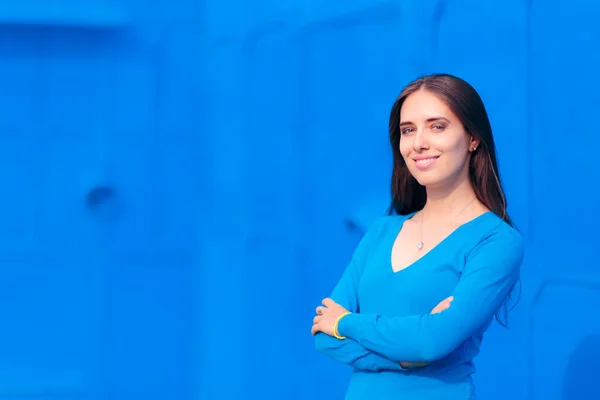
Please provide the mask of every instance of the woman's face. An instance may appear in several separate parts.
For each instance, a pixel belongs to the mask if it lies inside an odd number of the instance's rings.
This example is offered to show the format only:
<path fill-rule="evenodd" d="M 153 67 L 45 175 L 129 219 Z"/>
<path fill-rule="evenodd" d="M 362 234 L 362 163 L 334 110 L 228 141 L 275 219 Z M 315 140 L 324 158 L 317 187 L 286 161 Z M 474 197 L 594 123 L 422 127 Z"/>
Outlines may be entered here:
<path fill-rule="evenodd" d="M 433 187 L 443 185 L 463 179 L 468 179 L 468 163 L 473 146 L 477 146 L 479 142 L 466 133 L 462 123 L 444 102 L 431 92 L 424 90 L 420 90 L 411 94 L 405 99 L 400 112 L 400 152 L 411 174 L 422 186 Z"/>

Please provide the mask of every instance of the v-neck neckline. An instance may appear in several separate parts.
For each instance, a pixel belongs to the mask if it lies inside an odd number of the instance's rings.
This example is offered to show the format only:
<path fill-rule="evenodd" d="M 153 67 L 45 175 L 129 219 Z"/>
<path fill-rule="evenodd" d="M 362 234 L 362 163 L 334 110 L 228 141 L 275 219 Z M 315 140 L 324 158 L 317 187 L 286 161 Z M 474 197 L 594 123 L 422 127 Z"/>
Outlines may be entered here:
<path fill-rule="evenodd" d="M 389 269 L 394 274 L 398 274 L 411 268 L 423 262 L 424 259 L 433 257 L 432 253 L 439 251 L 440 246 L 443 246 L 450 242 L 452 238 L 456 235 L 456 233 L 478 221 L 489 214 L 495 214 L 491 211 L 487 211 L 465 222 L 457 227 L 433 247 L 421 255 L 414 261 L 403 268 L 396 271 L 394 270 L 393 257 L 394 246 L 403 227 L 405 222 L 412 218 L 417 213 L 416 211 L 410 214 L 409 214 L 402 220 L 399 228 L 393 238 L 389 252 Z M 397 250 L 402 251 L 402 248 Z"/>

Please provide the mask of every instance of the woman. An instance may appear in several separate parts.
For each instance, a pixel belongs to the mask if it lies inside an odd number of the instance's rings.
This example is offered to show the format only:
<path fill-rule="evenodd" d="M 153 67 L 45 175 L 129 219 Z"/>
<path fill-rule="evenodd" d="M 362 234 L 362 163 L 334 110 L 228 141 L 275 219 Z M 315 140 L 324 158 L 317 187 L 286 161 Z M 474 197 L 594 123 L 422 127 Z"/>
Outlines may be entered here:
<path fill-rule="evenodd" d="M 390 139 L 393 152 L 392 199 L 389 215 L 380 218 L 367 231 L 330 298 L 324 299 L 313 322 L 312 330 L 318 351 L 354 367 L 346 399 L 475 399 L 475 393 L 471 376 L 474 371 L 473 359 L 478 354 L 483 334 L 498 313 L 505 309 L 508 298 L 519 277 L 524 251 L 522 238 L 507 215 L 505 198 L 499 177 L 491 126 L 481 98 L 467 82 L 447 74 L 425 76 L 409 84 L 402 92 L 392 108 L 390 119 Z"/>

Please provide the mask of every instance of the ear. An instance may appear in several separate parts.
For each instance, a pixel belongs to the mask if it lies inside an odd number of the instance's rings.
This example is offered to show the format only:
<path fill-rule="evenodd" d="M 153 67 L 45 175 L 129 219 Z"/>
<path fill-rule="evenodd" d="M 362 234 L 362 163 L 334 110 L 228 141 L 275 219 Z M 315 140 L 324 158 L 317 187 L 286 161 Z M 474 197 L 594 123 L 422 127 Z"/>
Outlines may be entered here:
<path fill-rule="evenodd" d="M 469 147 L 469 151 L 472 152 L 476 151 L 481 141 L 471 136 L 470 144 Z"/>

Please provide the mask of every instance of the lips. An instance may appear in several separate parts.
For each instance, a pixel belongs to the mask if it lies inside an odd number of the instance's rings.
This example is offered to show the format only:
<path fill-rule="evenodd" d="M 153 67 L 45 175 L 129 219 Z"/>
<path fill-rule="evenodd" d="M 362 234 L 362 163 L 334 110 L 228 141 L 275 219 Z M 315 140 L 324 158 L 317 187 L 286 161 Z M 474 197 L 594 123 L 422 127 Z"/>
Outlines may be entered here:
<path fill-rule="evenodd" d="M 414 158 L 415 163 L 418 168 L 423 169 L 427 168 L 433 164 L 439 157 L 440 156 L 419 156 L 421 157 Z"/>

